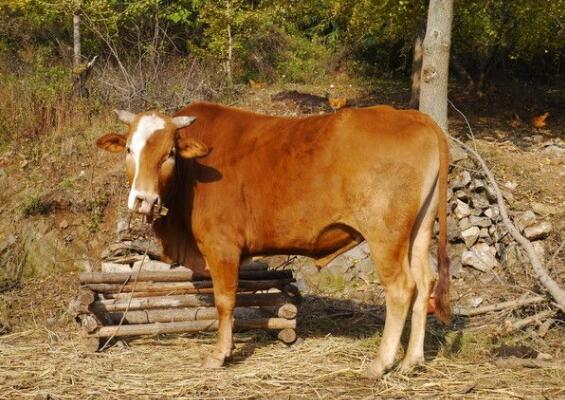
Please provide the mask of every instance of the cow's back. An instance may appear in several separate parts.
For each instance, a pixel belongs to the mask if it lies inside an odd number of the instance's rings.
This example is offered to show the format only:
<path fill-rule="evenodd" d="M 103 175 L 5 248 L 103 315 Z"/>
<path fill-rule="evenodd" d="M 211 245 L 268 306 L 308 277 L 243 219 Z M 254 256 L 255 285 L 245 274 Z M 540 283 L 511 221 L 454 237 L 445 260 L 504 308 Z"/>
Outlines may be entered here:
<path fill-rule="evenodd" d="M 264 249 L 274 253 L 279 249 L 297 252 L 303 248 L 312 250 L 322 242 L 338 246 L 353 238 L 352 234 L 340 228 L 373 217 L 362 213 L 376 208 L 383 211 L 380 219 L 386 219 L 400 201 L 417 209 L 422 197 L 421 189 L 429 169 L 437 169 L 438 154 L 436 136 L 428 118 L 418 112 L 397 110 L 384 106 L 359 109 L 345 109 L 333 114 L 303 118 L 284 118 L 265 116 L 211 104 L 199 103 L 185 108 L 179 114 L 196 116 L 198 120 L 186 130 L 212 148 L 210 154 L 199 161 L 201 171 L 215 170 L 217 179 L 201 179 L 194 189 L 193 216 L 193 230 L 205 232 L 219 221 L 250 253 Z"/>

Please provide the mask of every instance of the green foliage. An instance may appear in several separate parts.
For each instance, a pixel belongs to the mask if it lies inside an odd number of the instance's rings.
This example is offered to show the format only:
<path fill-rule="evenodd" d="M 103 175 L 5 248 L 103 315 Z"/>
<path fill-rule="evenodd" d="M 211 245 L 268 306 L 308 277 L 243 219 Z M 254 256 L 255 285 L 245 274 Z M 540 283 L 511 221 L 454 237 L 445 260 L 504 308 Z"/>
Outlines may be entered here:
<path fill-rule="evenodd" d="M 22 215 L 25 217 L 36 215 L 49 215 L 54 207 L 54 203 L 50 201 L 44 199 L 40 196 L 31 196 L 22 204 L 21 209 Z"/>
<path fill-rule="evenodd" d="M 213 61 L 220 69 L 225 68 L 231 51 L 231 66 L 235 80 L 244 81 L 250 79 L 307 81 L 328 72 L 347 61 L 347 65 L 355 65 L 364 73 L 408 73 L 414 36 L 425 28 L 428 0 L 140 0 L 132 1 L 110 0 L 0 0 L 0 54 L 6 59 L 34 69 L 37 63 L 29 54 L 42 54 L 42 65 L 70 64 L 70 46 L 72 42 L 72 15 L 77 12 L 82 18 L 82 43 L 85 60 L 95 55 L 107 56 L 111 60 L 151 62 L 157 58 L 193 55 Z M 456 2 L 453 35 L 453 53 L 472 74 L 513 71 L 518 74 L 529 73 L 563 75 L 565 0 L 540 1 L 528 0 L 467 0 Z"/>

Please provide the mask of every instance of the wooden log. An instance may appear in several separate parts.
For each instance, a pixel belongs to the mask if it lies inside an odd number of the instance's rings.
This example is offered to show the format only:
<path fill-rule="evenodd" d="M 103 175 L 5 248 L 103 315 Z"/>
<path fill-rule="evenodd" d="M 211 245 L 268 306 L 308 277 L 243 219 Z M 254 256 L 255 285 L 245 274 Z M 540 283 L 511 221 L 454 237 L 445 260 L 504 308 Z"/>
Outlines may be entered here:
<path fill-rule="evenodd" d="M 262 307 L 262 309 L 272 315 L 280 318 L 291 319 L 296 319 L 298 312 L 298 308 L 295 304 L 291 303 L 287 303 L 280 306 L 276 306 Z"/>
<path fill-rule="evenodd" d="M 93 303 L 90 307 L 91 312 L 99 313 L 117 311 L 124 311 L 128 306 L 131 311 L 137 310 L 175 308 L 207 306 L 214 306 L 214 299 L 213 295 L 177 295 L 173 296 L 159 296 L 140 298 L 132 298 L 130 303 L 130 298 L 120 299 L 100 300 Z M 236 306 L 240 307 L 263 306 L 272 306 L 281 305 L 287 303 L 292 303 L 293 299 L 282 293 L 260 293 L 256 294 L 238 294 L 236 297 Z"/>
<path fill-rule="evenodd" d="M 168 322 L 198 320 L 202 320 L 219 319 L 216 307 L 192 307 L 188 308 L 158 309 L 128 311 L 123 322 L 130 324 L 136 324 L 160 322 Z M 287 303 L 279 307 L 277 306 L 256 308 L 246 307 L 236 307 L 234 311 L 234 319 L 259 319 L 269 317 L 276 317 L 288 319 L 295 319 L 298 310 L 294 304 Z M 121 320 L 124 314 L 123 312 L 111 312 L 102 314 L 107 317 L 111 324 L 118 324 Z M 94 329 L 87 331 L 91 333 Z"/>
<path fill-rule="evenodd" d="M 240 264 L 240 270 L 241 272 L 246 271 L 267 271 L 269 266 L 265 263 L 260 261 L 251 261 L 244 263 Z"/>
<path fill-rule="evenodd" d="M 99 329 L 90 336 L 95 337 L 109 337 L 114 336 L 118 337 L 144 335 L 153 335 L 169 333 L 201 332 L 204 331 L 214 331 L 218 329 L 218 320 L 196 320 L 198 321 L 162 322 L 147 324 L 138 324 L 115 326 L 106 326 Z M 235 320 L 234 324 L 235 329 L 267 329 L 276 330 L 289 328 L 294 330 L 296 326 L 296 320 L 290 320 L 279 318 L 261 318 L 263 319 L 241 320 Z"/>
<path fill-rule="evenodd" d="M 181 290 L 187 293 L 201 293 L 202 289 L 212 289 L 212 280 L 202 280 L 204 281 L 168 282 L 150 282 L 152 281 L 135 282 L 131 281 L 125 284 L 115 283 L 86 283 L 85 287 L 96 292 L 102 293 L 125 292 L 141 291 L 144 292 L 163 292 L 165 293 L 177 290 Z M 238 284 L 239 289 L 251 291 L 261 290 L 265 290 L 273 288 L 281 288 L 288 284 L 293 279 L 274 279 L 272 280 L 240 280 Z"/>
<path fill-rule="evenodd" d="M 289 345 L 294 343 L 297 339 L 297 337 L 295 329 L 290 328 L 287 328 L 280 330 L 277 335 L 277 338 L 284 343 Z"/>
<path fill-rule="evenodd" d="M 84 272 L 79 275 L 79 279 L 82 284 L 122 284 L 125 282 L 132 282 L 136 280 L 139 282 L 151 281 L 156 282 L 174 282 L 197 281 L 209 281 L 210 278 L 197 276 L 190 270 L 186 269 L 175 271 L 175 269 L 166 271 L 143 271 L 138 274 L 135 270 L 130 273 L 113 273 L 91 272 Z M 288 270 L 275 271 L 265 270 L 249 271 L 245 270 L 240 272 L 239 279 L 244 280 L 263 280 L 286 279 L 292 279 L 292 271 Z"/>
<path fill-rule="evenodd" d="M 213 288 L 204 288 L 196 290 L 173 290 L 165 292 L 141 292 L 136 290 L 135 292 L 113 293 L 104 293 L 103 295 L 104 299 L 129 299 L 130 297 L 135 298 L 166 296 L 186 295 L 191 294 L 213 294 Z"/>

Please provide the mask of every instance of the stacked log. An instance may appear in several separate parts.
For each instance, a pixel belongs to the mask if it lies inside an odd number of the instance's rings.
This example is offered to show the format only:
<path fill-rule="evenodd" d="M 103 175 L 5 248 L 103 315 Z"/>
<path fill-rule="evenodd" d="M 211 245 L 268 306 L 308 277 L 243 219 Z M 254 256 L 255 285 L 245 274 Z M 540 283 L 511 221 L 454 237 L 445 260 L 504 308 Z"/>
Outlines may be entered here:
<path fill-rule="evenodd" d="M 81 287 L 79 295 L 70 305 L 70 310 L 78 319 L 87 339 L 96 340 L 103 338 L 192 332 L 213 331 L 218 329 L 218 315 L 214 303 L 213 287 L 210 278 L 199 277 L 185 267 L 146 271 L 144 265 L 140 265 L 141 270 L 135 270 L 135 263 L 133 268 L 112 268 L 113 272 L 84 272 L 79 275 Z M 235 330 L 260 329 L 275 331 L 279 339 L 289 345 L 296 340 L 296 319 L 298 312 L 297 304 L 301 297 L 294 286 L 290 284 L 294 282 L 291 270 L 269 270 L 266 264 L 254 263 L 242 267 L 240 271 L 234 318 Z"/>

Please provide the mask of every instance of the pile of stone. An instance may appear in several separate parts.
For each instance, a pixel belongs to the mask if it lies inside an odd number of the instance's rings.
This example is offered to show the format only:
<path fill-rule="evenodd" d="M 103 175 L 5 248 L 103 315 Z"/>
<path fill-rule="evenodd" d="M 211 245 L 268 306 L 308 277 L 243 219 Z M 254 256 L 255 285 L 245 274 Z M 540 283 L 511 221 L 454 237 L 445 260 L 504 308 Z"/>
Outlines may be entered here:
<path fill-rule="evenodd" d="M 510 251 L 515 253 L 516 245 L 515 240 L 509 233 L 501 218 L 494 189 L 480 172 L 461 168 L 456 168 L 451 172 L 448 190 L 449 213 L 448 218 L 448 236 L 453 275 L 458 276 L 461 271 L 461 266 L 470 267 L 482 272 L 490 271 L 506 261 Z M 532 242 L 539 256 L 543 259 L 544 247 L 542 241 L 552 232 L 553 228 L 550 222 L 539 220 L 534 211 L 529 210 L 524 212 L 518 212 L 511 216 L 516 226 L 523 235 Z M 513 200 L 512 192 L 516 186 L 509 181 L 502 185 L 501 189 L 506 200 Z"/>

